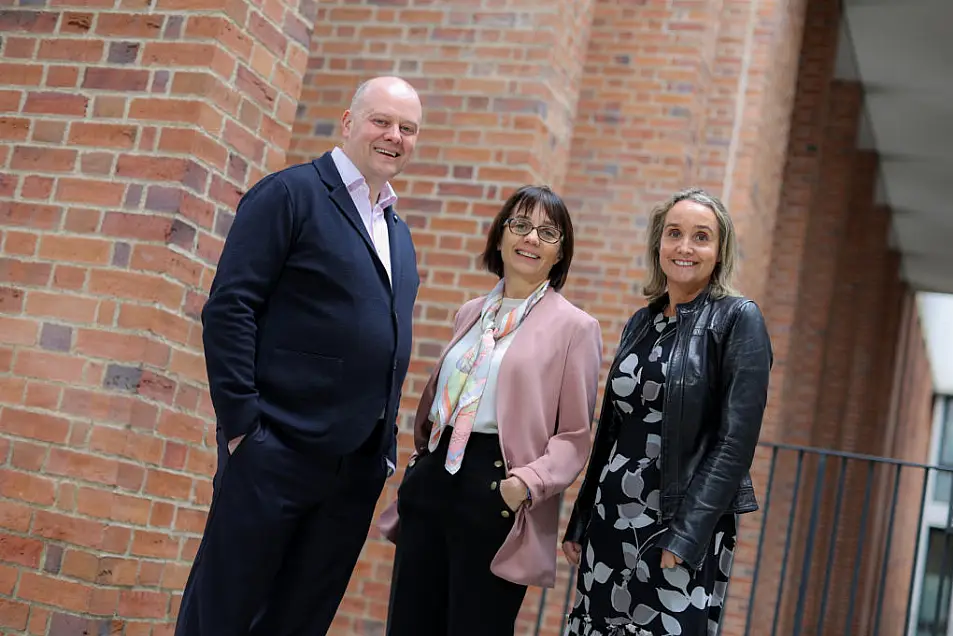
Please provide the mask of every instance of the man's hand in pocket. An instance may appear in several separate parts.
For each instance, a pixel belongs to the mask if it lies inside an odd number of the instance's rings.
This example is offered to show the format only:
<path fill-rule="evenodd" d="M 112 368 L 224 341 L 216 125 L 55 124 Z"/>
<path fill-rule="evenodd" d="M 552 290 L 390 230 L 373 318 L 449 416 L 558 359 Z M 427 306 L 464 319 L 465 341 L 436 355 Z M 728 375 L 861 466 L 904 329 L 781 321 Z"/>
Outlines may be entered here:
<path fill-rule="evenodd" d="M 227 447 L 229 455 L 232 455 L 245 436 L 244 434 L 231 440 L 227 443 Z"/>

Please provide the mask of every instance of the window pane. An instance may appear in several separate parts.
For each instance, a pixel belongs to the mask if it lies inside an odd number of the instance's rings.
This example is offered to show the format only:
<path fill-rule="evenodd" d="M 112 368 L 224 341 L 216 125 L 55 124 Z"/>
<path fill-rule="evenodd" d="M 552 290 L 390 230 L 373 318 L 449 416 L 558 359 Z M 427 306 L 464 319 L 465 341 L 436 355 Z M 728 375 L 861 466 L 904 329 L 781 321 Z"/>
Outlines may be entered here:
<path fill-rule="evenodd" d="M 947 472 L 937 472 L 935 483 L 934 496 L 934 501 L 938 503 L 948 503 L 950 500 L 951 490 L 951 486 L 953 486 L 953 476 Z"/>
<path fill-rule="evenodd" d="M 941 529 L 931 528 L 929 532 L 929 540 L 916 629 L 916 636 L 946 636 L 949 620 L 949 602 L 953 580 L 953 535 L 948 534 Z M 939 600 L 939 612 L 937 604 Z"/>
<path fill-rule="evenodd" d="M 939 464 L 945 466 L 953 466 L 953 399 L 944 398 L 945 406 L 943 415 L 942 430 L 942 438 L 939 461 Z"/>
<path fill-rule="evenodd" d="M 938 465 L 946 467 L 953 467 L 953 399 L 945 398 L 941 426 Z M 936 476 L 933 500 L 939 503 L 949 503 L 951 496 L 951 486 L 953 486 L 953 477 L 950 473 L 938 472 Z"/>

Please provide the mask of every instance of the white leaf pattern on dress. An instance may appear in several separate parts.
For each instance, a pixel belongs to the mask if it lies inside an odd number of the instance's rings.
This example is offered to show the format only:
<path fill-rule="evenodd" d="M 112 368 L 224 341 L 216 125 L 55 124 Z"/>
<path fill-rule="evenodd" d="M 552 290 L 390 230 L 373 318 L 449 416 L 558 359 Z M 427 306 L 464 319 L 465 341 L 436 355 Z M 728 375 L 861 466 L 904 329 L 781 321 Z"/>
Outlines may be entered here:
<path fill-rule="evenodd" d="M 633 613 L 633 621 L 639 625 L 647 625 L 659 615 L 659 612 L 643 604 L 638 605 Z"/>
<path fill-rule="evenodd" d="M 621 613 L 628 614 L 631 603 L 631 595 L 627 588 L 614 582 L 611 594 L 611 602 L 614 609 Z"/>
<path fill-rule="evenodd" d="M 639 359 L 636 354 L 632 353 L 627 356 L 620 364 L 618 369 L 621 374 L 631 375 L 638 365 Z"/>
<path fill-rule="evenodd" d="M 623 557 L 627 568 L 636 569 L 639 563 L 639 556 L 637 548 L 630 543 L 624 542 L 622 545 Z"/>
<path fill-rule="evenodd" d="M 687 587 L 690 582 L 690 574 L 684 566 L 679 565 L 672 568 L 665 568 L 662 570 L 664 578 L 667 582 L 683 592 L 687 594 Z"/>
<path fill-rule="evenodd" d="M 625 376 L 620 376 L 613 379 L 611 384 L 613 393 L 622 398 L 630 397 L 636 388 L 636 378 Z"/>
<path fill-rule="evenodd" d="M 601 584 L 603 584 L 608 580 L 611 575 L 613 571 L 609 566 L 601 562 L 596 564 L 594 571 L 595 580 Z"/>
<path fill-rule="evenodd" d="M 661 448 L 661 436 L 656 434 L 647 434 L 646 449 L 646 454 L 647 458 L 654 459 L 659 456 Z"/>
<path fill-rule="evenodd" d="M 728 576 L 730 572 L 733 560 L 733 551 L 725 549 L 721 554 L 719 561 L 719 568 L 722 574 Z"/>
<path fill-rule="evenodd" d="M 645 501 L 646 505 L 649 509 L 658 510 L 660 506 L 660 494 L 658 489 L 652 491 L 646 496 Z"/>
<path fill-rule="evenodd" d="M 692 591 L 690 600 L 692 605 L 701 610 L 708 606 L 709 601 L 709 597 L 703 586 L 697 586 Z"/>
<path fill-rule="evenodd" d="M 639 472 L 634 472 L 626 470 L 626 472 L 622 479 L 622 490 L 625 495 L 633 499 L 641 499 L 644 486 L 644 481 Z"/>
<path fill-rule="evenodd" d="M 615 472 L 624 466 L 630 459 L 620 454 L 616 454 L 609 463 L 609 467 L 608 468 L 609 472 Z"/>
<path fill-rule="evenodd" d="M 647 402 L 656 400 L 660 392 L 662 385 L 656 382 L 648 380 L 643 383 L 642 398 Z"/>
<path fill-rule="evenodd" d="M 639 581 L 643 583 L 648 582 L 650 575 L 649 569 L 647 564 L 642 560 L 640 560 L 637 567 L 636 572 L 636 576 Z"/>
<path fill-rule="evenodd" d="M 670 636 L 681 636 L 682 630 L 680 623 L 675 618 L 664 613 L 662 613 L 661 618 L 663 625 L 668 632 Z"/>

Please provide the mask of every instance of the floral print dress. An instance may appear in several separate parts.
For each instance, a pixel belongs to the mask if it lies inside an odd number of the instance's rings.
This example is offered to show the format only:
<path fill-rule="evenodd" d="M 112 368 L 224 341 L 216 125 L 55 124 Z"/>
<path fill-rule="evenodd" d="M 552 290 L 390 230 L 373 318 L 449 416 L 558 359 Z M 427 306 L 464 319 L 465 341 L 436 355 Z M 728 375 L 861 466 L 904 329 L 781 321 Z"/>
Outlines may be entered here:
<path fill-rule="evenodd" d="M 654 545 L 667 528 L 661 522 L 659 494 L 661 482 L 660 461 L 662 420 L 667 366 L 675 337 L 675 317 L 665 318 L 661 312 L 653 318 L 653 329 L 629 350 L 618 352 L 620 362 L 607 388 L 613 417 L 621 418 L 619 436 L 600 475 L 591 522 L 582 549 L 575 604 L 569 616 L 569 636 L 717 636 L 736 540 L 735 515 L 726 515 L 719 521 L 702 567 L 696 572 L 682 565 L 667 569 L 661 569 L 661 549 Z"/>

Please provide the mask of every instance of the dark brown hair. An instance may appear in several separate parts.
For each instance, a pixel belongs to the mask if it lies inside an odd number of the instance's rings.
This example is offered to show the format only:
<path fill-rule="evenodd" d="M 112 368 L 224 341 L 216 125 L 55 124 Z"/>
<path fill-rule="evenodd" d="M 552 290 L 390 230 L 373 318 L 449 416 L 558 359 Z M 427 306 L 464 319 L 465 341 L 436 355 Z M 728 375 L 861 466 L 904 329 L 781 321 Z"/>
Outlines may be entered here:
<path fill-rule="evenodd" d="M 560 245 L 560 260 L 550 269 L 549 278 L 551 287 L 556 290 L 561 289 L 566 282 L 573 255 L 574 240 L 573 229 L 568 209 L 562 199 L 548 187 L 527 185 L 520 188 L 509 197 L 493 221 L 489 231 L 485 250 L 482 256 L 482 263 L 488 271 L 503 279 L 503 261 L 499 248 L 505 228 L 505 223 L 509 218 L 517 216 L 531 216 L 537 206 L 541 206 L 543 213 L 563 233 Z"/>

